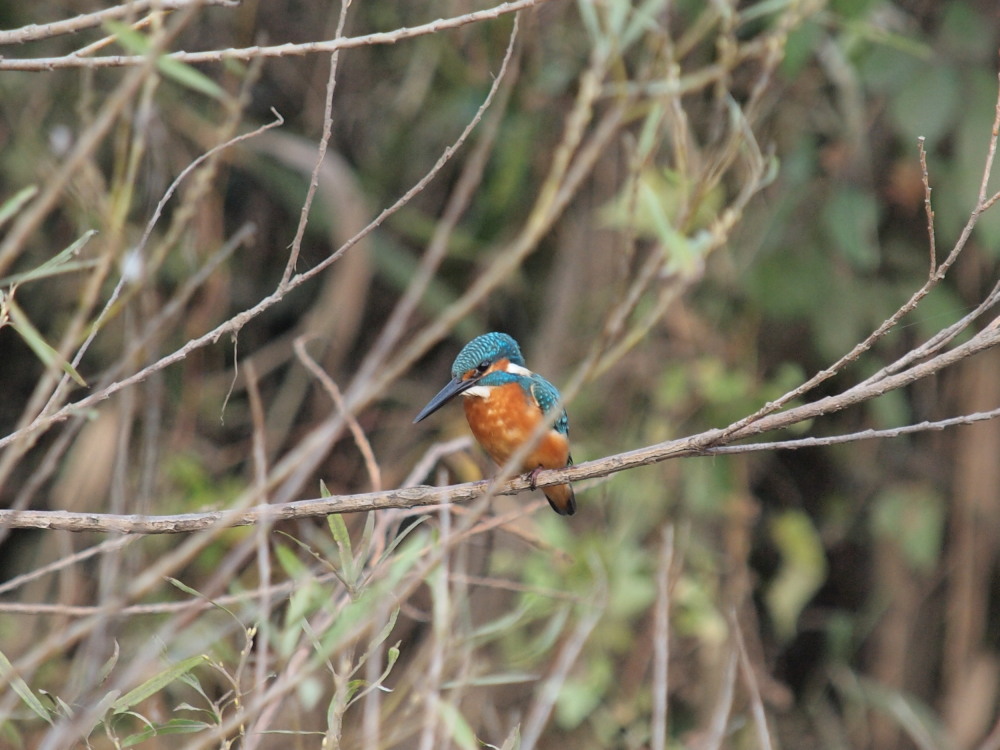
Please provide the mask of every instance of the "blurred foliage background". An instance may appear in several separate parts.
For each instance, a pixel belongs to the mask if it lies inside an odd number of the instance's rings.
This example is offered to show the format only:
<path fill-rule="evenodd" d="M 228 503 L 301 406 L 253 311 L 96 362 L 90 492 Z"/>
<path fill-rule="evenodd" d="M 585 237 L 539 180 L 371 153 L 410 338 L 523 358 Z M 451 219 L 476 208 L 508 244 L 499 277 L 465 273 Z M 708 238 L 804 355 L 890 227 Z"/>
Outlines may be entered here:
<path fill-rule="evenodd" d="M 917 137 L 925 137 L 940 258 L 951 248 L 975 203 L 995 110 L 1000 18 L 995 0 L 553 2 L 522 13 L 511 69 L 472 138 L 425 189 L 330 268 L 227 336 L 69 420 L 5 446 L 0 457 L 2 507 L 154 515 L 226 507 L 302 447 L 336 408 L 293 349 L 297 337 L 345 393 L 379 470 L 342 428 L 294 483 L 268 484 L 272 501 L 400 487 L 433 446 L 468 432 L 457 407 L 415 427 L 411 417 L 444 382 L 460 345 L 484 330 L 505 330 L 521 341 L 529 366 L 562 386 L 597 351 L 569 405 L 574 458 L 589 460 L 731 423 L 835 361 L 894 312 L 927 277 L 928 241 Z M 0 744 L 13 747 L 320 747 L 572 747 L 999 748 L 1000 429 L 989 423 L 823 448 L 670 461 L 578 485 L 579 514 L 559 519 L 533 494 L 437 513 L 390 511 L 199 535 L 130 537 L 0 529 Z M 15 433 L 54 398 L 58 406 L 90 392 L 71 382 L 57 392 L 59 370 L 95 326 L 99 333 L 75 369 L 92 390 L 135 372 L 267 297 L 280 281 L 316 157 L 330 56 L 309 54 L 153 70 L 78 166 L 60 172 L 129 70 L 0 71 L 0 193 L 8 232 L 29 209 L 14 196 L 66 176 L 59 198 L 10 256 L 0 286 L 18 310 L 0 331 L 0 433 Z M 329 148 L 297 269 L 319 263 L 419 180 L 473 117 L 498 73 L 513 21 L 506 15 L 439 33 L 340 52 Z M 1000 215 L 987 213 L 949 277 L 889 336 L 820 389 L 820 396 L 858 382 L 973 309 L 997 280 Z M 800 434 L 833 435 L 989 410 L 1000 404 L 1000 354 L 990 350 L 929 380 L 803 427 Z M 168 48 L 198 50 L 333 39 L 341 8 L 328 2 L 250 1 L 198 9 Z M 443 238 L 445 255 L 389 352 L 388 364 L 486 277 L 494 282 L 412 366 L 364 397 L 360 370 L 413 281 L 427 247 Z M 345 34 L 361 37 L 492 6 L 474 2 L 395 3 L 370 0 L 350 7 Z M 130 38 L 114 25 L 5 48 L 5 57 L 56 57 L 117 31 L 120 40 L 98 54 L 142 53 L 157 24 Z M 572 138 L 573 112 L 593 153 L 563 210 L 545 205 L 553 167 Z M 181 184 L 141 254 L 133 252 L 167 187 L 195 158 L 232 136 L 272 120 L 276 109 L 284 126 L 226 149 Z M 494 471 L 477 448 L 462 442 L 412 481 L 443 483 L 478 479 Z M 98 3 L 45 0 L 0 5 L 0 27 L 14 29 L 96 10 Z M 92 229 L 98 232 L 52 276 L 23 278 Z M 539 216 L 544 227 L 507 271 L 498 271 Z M 461 193 L 468 203 L 445 234 L 440 227 Z M 253 241 L 218 253 L 250 221 Z M 117 302 L 98 319 L 120 278 L 127 279 Z"/>

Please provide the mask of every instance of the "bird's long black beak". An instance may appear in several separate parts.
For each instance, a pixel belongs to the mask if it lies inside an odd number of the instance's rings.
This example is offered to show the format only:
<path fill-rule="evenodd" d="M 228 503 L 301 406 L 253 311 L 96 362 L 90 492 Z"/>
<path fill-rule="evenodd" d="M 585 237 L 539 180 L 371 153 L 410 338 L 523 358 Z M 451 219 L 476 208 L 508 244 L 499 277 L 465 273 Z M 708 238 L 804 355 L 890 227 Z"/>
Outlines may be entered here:
<path fill-rule="evenodd" d="M 412 422 L 417 423 L 436 411 L 453 398 L 476 384 L 479 378 L 471 378 L 467 380 L 463 380 L 461 376 L 457 376 L 451 381 L 436 395 L 431 400 L 420 412 Z"/>

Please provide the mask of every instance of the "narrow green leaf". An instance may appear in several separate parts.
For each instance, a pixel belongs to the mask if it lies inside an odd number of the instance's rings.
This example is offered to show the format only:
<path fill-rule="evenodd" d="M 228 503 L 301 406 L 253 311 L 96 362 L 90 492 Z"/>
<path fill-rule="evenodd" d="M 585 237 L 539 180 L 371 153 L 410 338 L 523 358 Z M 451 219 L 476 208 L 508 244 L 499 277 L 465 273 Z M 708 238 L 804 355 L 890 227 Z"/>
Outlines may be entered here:
<path fill-rule="evenodd" d="M 239 618 L 229 609 L 208 598 L 200 592 L 177 579 L 167 576 L 166 580 L 173 585 L 182 591 L 194 597 L 207 601 L 218 610 L 226 613 L 237 622 L 240 622 Z"/>
<path fill-rule="evenodd" d="M 597 14 L 596 4 L 587 0 L 582 0 L 578 3 L 578 7 L 584 26 L 594 42 L 600 41 L 603 36 L 600 21 Z"/>
<path fill-rule="evenodd" d="M 519 607 L 509 612 L 504 613 L 495 619 L 491 620 L 471 631 L 470 637 L 479 643 L 487 642 L 512 631 L 529 613 L 530 607 L 526 601 L 522 601 Z"/>
<path fill-rule="evenodd" d="M 113 642 L 114 646 L 113 653 L 105 662 L 102 666 L 99 673 L 99 679 L 98 684 L 103 684 L 118 662 L 120 654 L 120 648 L 117 638 Z"/>
<path fill-rule="evenodd" d="M 385 560 L 390 559 L 397 547 L 401 545 L 409 535 L 426 522 L 428 516 L 423 516 L 416 519 L 413 523 L 397 534 L 397 536 L 390 542 L 380 559 Z"/>
<path fill-rule="evenodd" d="M 662 102 L 656 101 L 650 107 L 649 112 L 644 120 L 637 141 L 636 152 L 639 159 L 645 159 L 662 143 L 663 137 L 661 129 L 664 118 L 663 114 L 664 106 Z M 633 186 L 629 185 L 627 194 L 631 193 Z"/>
<path fill-rule="evenodd" d="M 661 14 L 666 4 L 666 0 L 647 0 L 636 8 L 630 15 L 627 27 L 623 31 L 620 44 L 623 49 L 628 49 L 633 43 L 637 41 L 644 32 L 655 31 L 658 27 L 657 16 Z"/>
<path fill-rule="evenodd" d="M 34 693 L 24 680 L 15 672 L 12 664 L 3 652 L 0 652 L 0 677 L 5 678 L 13 690 L 30 709 L 43 720 L 52 725 L 51 712 Z"/>
<path fill-rule="evenodd" d="M 500 750 L 520 750 L 521 745 L 520 724 L 517 724 L 512 730 L 505 741 Z"/>
<path fill-rule="evenodd" d="M 139 744 L 155 736 L 182 734 L 189 734 L 203 731 L 212 727 L 209 723 L 188 719 L 172 719 L 165 723 L 128 736 L 122 741 L 122 747 L 131 747 Z"/>
<path fill-rule="evenodd" d="M 384 692 L 392 692 L 392 690 L 384 686 L 384 682 L 392 670 L 397 661 L 400 654 L 399 643 L 398 642 L 387 650 L 386 665 L 381 674 L 374 682 L 352 696 L 348 706 L 358 701 L 374 690 L 380 690 Z M 356 669 L 363 665 L 363 660 L 357 664 Z"/>
<path fill-rule="evenodd" d="M 356 583 L 356 578 L 350 536 L 345 523 L 341 514 L 332 514 L 326 517 L 332 535 L 337 545 L 343 575 L 352 586 Z"/>
<path fill-rule="evenodd" d="M 94 705 L 89 706 L 86 715 L 81 714 L 80 719 L 89 719 L 89 726 L 85 725 L 81 736 L 88 736 L 102 724 L 106 722 L 108 713 L 115 702 L 120 697 L 121 693 L 119 690 L 113 689 L 102 695 Z M 152 724 L 145 717 L 138 714 L 133 714 L 150 726 Z M 129 715 L 133 715 L 130 711 Z"/>
<path fill-rule="evenodd" d="M 370 555 L 371 547 L 371 541 L 373 536 L 375 521 L 375 512 L 368 512 L 366 518 L 365 524 L 362 535 L 360 547 L 363 551 L 366 558 Z"/>
<path fill-rule="evenodd" d="M 367 662 L 371 655 L 372 651 L 386 640 L 394 627 L 400 610 L 397 607 L 391 614 L 386 624 L 380 632 L 370 643 L 368 648 L 358 661 L 355 669 L 358 669 Z M 382 682 L 388 675 L 398 656 L 399 652 L 398 641 L 396 646 L 389 649 L 388 665 L 382 674 L 375 683 L 374 687 Z M 355 697 L 358 698 L 370 692 L 370 688 Z"/>
<path fill-rule="evenodd" d="M 279 563 L 287 575 L 294 580 L 305 576 L 308 571 L 306 567 L 293 551 L 285 545 L 281 544 L 276 544 L 274 550 Z"/>
<path fill-rule="evenodd" d="M 356 679 L 348 682 L 348 688 L 346 694 L 347 705 L 350 706 L 361 690 L 365 687 L 366 683 L 365 679 Z M 331 708 L 335 705 L 336 701 L 331 701 Z"/>
<path fill-rule="evenodd" d="M 441 714 L 444 724 L 454 743 L 460 747 L 469 750 L 478 750 L 479 744 L 472 728 L 456 707 L 443 701 L 438 701 L 437 708 Z"/>
<path fill-rule="evenodd" d="M 766 592 L 765 600 L 779 636 L 783 639 L 791 638 L 795 633 L 799 615 L 825 580 L 827 573 L 827 564 L 822 542 L 811 520 L 803 511 L 791 510 L 781 514 L 771 523 L 771 535 L 781 554 L 782 566 Z"/>
<path fill-rule="evenodd" d="M 186 63 L 166 56 L 162 55 L 157 60 L 157 69 L 166 77 L 187 88 L 220 100 L 226 97 L 225 91 L 209 78 L 199 71 Z M 134 54 L 143 55 L 147 54 L 150 48 L 149 38 L 129 25 L 118 21 L 108 20 L 104 25 L 107 30 L 114 35 L 121 46 Z"/>
<path fill-rule="evenodd" d="M 9 286 L 28 281 L 91 267 L 95 265 L 95 261 L 72 262 L 73 258 L 78 255 L 80 250 L 97 232 L 96 230 L 88 230 L 75 241 L 56 255 L 35 268 L 28 271 L 0 279 L 0 287 Z"/>
<path fill-rule="evenodd" d="M 36 194 L 38 190 L 37 186 L 29 186 L 20 190 L 13 196 L 0 205 L 0 226 L 7 222 L 22 206 Z"/>
<path fill-rule="evenodd" d="M 199 599 L 204 598 L 200 592 L 175 578 L 167 577 L 166 580 L 174 586 L 184 592 Z"/>
<path fill-rule="evenodd" d="M 605 11 L 606 22 L 609 36 L 614 39 L 620 40 L 619 42 L 625 49 L 625 42 L 623 38 L 623 34 L 627 20 L 632 13 L 632 4 L 631 0 L 611 0 L 608 2 L 603 3 Z"/>
<path fill-rule="evenodd" d="M 206 95 L 220 101 L 226 99 L 226 93 L 221 87 L 205 75 L 190 65 L 174 58 L 162 57 L 158 61 L 158 68 L 164 76 L 187 88 Z"/>
<path fill-rule="evenodd" d="M 871 514 L 872 531 L 880 543 L 894 545 L 914 571 L 929 576 L 940 563 L 941 552 L 945 527 L 945 503 L 937 494 L 927 487 L 920 485 L 893 486 L 876 497 Z"/>
<path fill-rule="evenodd" d="M 511 672 L 464 679 L 446 682 L 441 687 L 448 690 L 465 687 L 481 687 L 516 684 L 535 683 L 540 679 L 540 675 L 534 673 L 520 672 Z"/>
<path fill-rule="evenodd" d="M 63 370 L 67 374 L 82 387 L 87 387 L 87 383 L 70 363 L 63 358 L 56 350 L 47 343 L 22 310 L 10 295 L 6 295 L 4 300 L 10 316 L 11 325 L 34 352 L 46 367 Z"/>
<path fill-rule="evenodd" d="M 16 274 L 0 279 L 0 287 L 8 287 L 24 282 L 82 271 L 96 267 L 99 262 L 95 259 L 79 261 L 70 261 L 56 267 L 52 267 L 43 271 L 39 268 Z"/>
<path fill-rule="evenodd" d="M 848 705 L 855 700 L 863 707 L 885 715 L 893 720 L 913 741 L 914 746 L 922 748 L 947 748 L 952 746 L 946 741 L 947 731 L 932 709 L 914 696 L 903 691 L 881 684 L 874 680 L 846 669 L 833 670 L 834 684 Z"/>
<path fill-rule="evenodd" d="M 202 655 L 196 655 L 188 658 L 168 668 L 127 693 L 114 702 L 111 707 L 114 713 L 119 714 L 127 711 L 137 704 L 161 691 L 164 687 L 206 661 L 206 657 Z"/>
<path fill-rule="evenodd" d="M 790 5 L 790 0 L 763 0 L 739 11 L 739 20 L 742 25 L 757 19 L 772 14 L 776 15 L 785 10 Z"/>
<path fill-rule="evenodd" d="M 133 717 L 145 725 L 149 731 L 155 731 L 155 726 L 153 722 L 144 715 L 135 711 L 124 711 L 117 715 L 122 716 Z M 110 705 L 114 701 L 108 701 L 106 696 L 102 702 Z"/>
<path fill-rule="evenodd" d="M 391 613 L 385 625 L 376 637 L 371 643 L 369 647 L 369 651 L 373 648 L 382 644 L 388 637 L 395 626 L 399 612 L 399 608 L 395 608 Z"/>

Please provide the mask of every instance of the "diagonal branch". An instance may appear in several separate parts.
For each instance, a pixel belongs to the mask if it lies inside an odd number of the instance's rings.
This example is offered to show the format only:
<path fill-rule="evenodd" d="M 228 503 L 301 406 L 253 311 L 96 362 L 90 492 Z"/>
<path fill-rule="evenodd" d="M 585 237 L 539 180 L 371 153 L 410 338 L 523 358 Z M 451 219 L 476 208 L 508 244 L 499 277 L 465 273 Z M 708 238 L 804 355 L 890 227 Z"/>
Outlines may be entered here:
<path fill-rule="evenodd" d="M 910 369 L 866 385 L 764 418 L 737 429 L 718 429 L 617 454 L 562 469 L 539 472 L 535 483 L 539 487 L 605 476 L 675 458 L 799 448 L 915 433 L 999 418 L 1000 409 L 887 430 L 862 432 L 839 436 L 737 446 L 728 444 L 765 432 L 781 429 L 853 406 L 915 382 L 961 360 L 1000 344 L 1000 326 L 989 326 L 966 343 Z M 212 528 L 253 525 L 300 518 L 395 508 L 409 508 L 475 500 L 486 494 L 517 494 L 530 489 L 530 480 L 522 476 L 497 484 L 490 479 L 445 487 L 422 486 L 385 491 L 305 500 L 233 510 L 158 516 L 147 516 L 55 511 L 22 511 L 0 510 L 0 527 L 33 528 L 137 534 L 187 533 Z"/>
<path fill-rule="evenodd" d="M 331 40 L 307 43 L 287 44 L 195 52 L 180 51 L 164 55 L 165 58 L 190 64 L 201 63 L 214 63 L 233 60 L 247 61 L 256 59 L 333 53 L 340 50 L 375 45 L 395 44 L 400 41 L 437 33 L 513 13 L 541 4 L 550 0 L 518 0 L 514 2 L 505 2 L 491 8 L 433 21 L 413 27 L 404 27 L 388 32 L 378 32 L 355 37 L 339 37 Z M 0 70 L 13 70 L 38 72 L 70 68 L 134 67 L 148 62 L 149 58 L 143 55 L 121 55 L 94 57 L 80 57 L 73 54 L 59 57 L 27 59 L 0 58 Z"/>

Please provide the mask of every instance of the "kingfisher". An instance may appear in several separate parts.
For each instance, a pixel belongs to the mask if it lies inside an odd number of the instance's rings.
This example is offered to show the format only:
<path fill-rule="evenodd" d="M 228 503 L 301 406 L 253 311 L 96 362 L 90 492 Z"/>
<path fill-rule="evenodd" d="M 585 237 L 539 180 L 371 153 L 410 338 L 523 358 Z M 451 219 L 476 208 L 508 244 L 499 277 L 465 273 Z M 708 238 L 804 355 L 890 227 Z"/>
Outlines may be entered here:
<path fill-rule="evenodd" d="M 458 395 L 462 395 L 466 417 L 475 438 L 497 464 L 502 467 L 518 448 L 532 437 L 538 425 L 557 407 L 560 396 L 555 386 L 527 368 L 517 342 L 505 333 L 491 332 L 476 337 L 459 352 L 452 367 L 452 379 L 416 416 L 414 423 L 421 421 Z M 572 466 L 568 438 L 568 418 L 564 408 L 559 417 L 524 461 L 521 469 L 530 475 L 532 490 L 538 471 Z M 569 483 L 542 488 L 551 508 L 561 515 L 573 515 L 576 509 L 575 494 Z"/>

